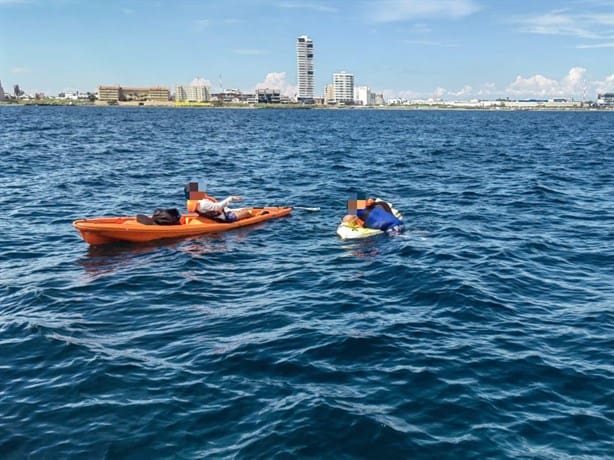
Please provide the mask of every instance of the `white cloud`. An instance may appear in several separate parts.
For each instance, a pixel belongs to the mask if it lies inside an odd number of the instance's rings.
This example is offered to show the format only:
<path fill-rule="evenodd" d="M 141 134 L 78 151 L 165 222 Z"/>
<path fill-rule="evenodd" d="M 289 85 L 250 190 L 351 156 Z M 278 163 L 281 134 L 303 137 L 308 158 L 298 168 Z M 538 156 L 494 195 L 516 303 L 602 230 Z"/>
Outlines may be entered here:
<path fill-rule="evenodd" d="M 614 48 L 614 42 L 611 42 L 607 43 L 603 43 L 588 45 L 577 45 L 576 48 L 581 49 L 585 49 L 606 48 Z"/>
<path fill-rule="evenodd" d="M 496 84 L 492 82 L 487 82 L 474 94 L 477 96 L 481 96 L 479 97 L 487 98 L 497 94 L 497 91 Z"/>
<path fill-rule="evenodd" d="M 212 87 L 212 85 L 210 81 L 199 77 L 192 80 L 193 81 L 189 84 L 192 86 L 206 86 L 210 88 Z"/>
<path fill-rule="evenodd" d="M 521 31 L 527 33 L 545 35 L 554 35 L 574 37 L 585 40 L 605 41 L 605 43 L 595 44 L 582 44 L 575 47 L 582 49 L 585 48 L 608 47 L 613 46 L 614 32 L 612 28 L 614 24 L 614 13 L 598 13 L 590 14 L 574 12 L 567 10 L 556 10 L 540 15 L 518 18 L 512 21 L 521 27 Z"/>
<path fill-rule="evenodd" d="M 398 91 L 390 89 L 385 89 L 381 92 L 385 100 L 395 99 L 414 100 L 420 98 L 421 96 L 419 93 L 411 90 Z"/>
<path fill-rule="evenodd" d="M 411 27 L 407 30 L 411 33 L 416 34 L 427 34 L 432 32 L 432 28 L 425 24 L 419 23 L 411 25 Z"/>
<path fill-rule="evenodd" d="M 440 87 L 435 89 L 435 90 L 430 96 L 431 99 L 440 99 L 467 100 L 476 98 L 483 99 L 491 99 L 500 97 L 500 92 L 494 83 L 490 82 L 483 84 L 480 88 L 475 89 L 470 85 L 466 85 L 456 91 L 448 90 Z"/>
<path fill-rule="evenodd" d="M 535 34 L 550 35 L 559 35 L 574 36 L 586 39 L 594 39 L 598 37 L 591 29 L 586 27 L 585 22 L 578 17 L 561 11 L 556 11 L 542 15 L 524 18 L 517 21 L 521 26 L 524 32 Z"/>
<path fill-rule="evenodd" d="M 470 85 L 465 85 L 463 88 L 458 91 L 454 92 L 448 92 L 449 95 L 457 97 L 467 97 L 473 95 L 473 89 Z"/>
<path fill-rule="evenodd" d="M 506 93 L 511 96 L 520 97 L 539 97 L 543 98 L 552 97 L 570 97 L 582 95 L 584 91 L 588 89 L 588 82 L 586 76 L 587 70 L 581 67 L 575 67 L 569 70 L 567 75 L 560 80 L 551 79 L 538 74 L 527 78 L 519 76 L 506 88 Z"/>
<path fill-rule="evenodd" d="M 447 92 L 446 88 L 438 87 L 433 91 L 432 98 L 433 99 L 441 99 Z"/>
<path fill-rule="evenodd" d="M 480 10 L 479 4 L 472 0 L 385 0 L 373 2 L 369 5 L 368 10 L 375 13 L 372 16 L 373 20 L 384 23 L 409 21 L 420 18 L 433 19 L 456 19 L 468 16 Z"/>
<path fill-rule="evenodd" d="M 276 89 L 280 90 L 281 94 L 285 96 L 292 97 L 296 94 L 296 86 L 293 85 L 286 81 L 286 72 L 273 72 L 272 73 L 268 73 L 263 81 L 255 85 L 255 89 Z"/>
<path fill-rule="evenodd" d="M 11 74 L 12 73 L 17 74 L 29 73 L 29 69 L 24 67 L 14 67 L 10 69 Z"/>
<path fill-rule="evenodd" d="M 586 75 L 587 69 L 580 67 L 575 67 L 569 70 L 568 75 L 563 78 L 561 84 L 562 89 L 566 90 L 570 92 L 576 92 L 584 86 L 586 85 Z"/>
<path fill-rule="evenodd" d="M 466 98 L 471 96 L 486 99 L 502 97 L 509 97 L 514 99 L 533 98 L 567 98 L 578 99 L 583 98 L 592 99 L 599 93 L 614 91 L 614 74 L 609 75 L 603 80 L 590 80 L 588 70 L 582 67 L 572 67 L 566 75 L 559 79 L 552 78 L 539 74 L 526 77 L 519 75 L 503 90 L 499 90 L 494 83 L 487 83 L 475 92 L 469 85 L 457 92 L 447 92 L 448 95 Z"/>
<path fill-rule="evenodd" d="M 614 26 L 614 13 L 607 13 L 603 14 L 588 14 L 584 16 L 587 20 L 600 25 L 610 26 Z M 609 8 L 611 8 L 612 4 L 609 4 Z"/>
<path fill-rule="evenodd" d="M 591 100 L 595 98 L 597 93 L 614 92 L 614 74 L 610 74 L 602 80 L 591 80 L 587 69 L 580 67 L 573 67 L 561 78 L 557 79 L 538 74 L 526 77 L 519 75 L 504 89 L 498 88 L 496 84 L 492 82 L 485 83 L 477 88 L 467 85 L 455 91 L 446 89 L 442 87 L 437 87 L 430 93 L 407 90 L 383 90 L 386 99 L 394 99 L 399 98 L 409 100 L 421 100 L 425 99 L 438 100 L 468 100 L 472 99 L 493 100 L 499 98 L 522 99 L 531 98 L 548 99 L 552 98 L 583 99 Z"/>
<path fill-rule="evenodd" d="M 612 74 L 608 76 L 602 81 L 593 82 L 593 85 L 597 93 L 614 92 L 614 74 Z"/>
<path fill-rule="evenodd" d="M 335 13 L 338 11 L 336 8 L 326 5 L 314 2 L 292 1 L 287 1 L 279 4 L 279 8 L 292 9 L 300 9 L 311 10 L 330 13 Z"/>
<path fill-rule="evenodd" d="M 507 87 L 506 91 L 509 95 L 522 97 L 531 96 L 543 97 L 556 95 L 559 96 L 558 85 L 557 81 L 538 74 L 527 78 L 519 76 Z"/>
<path fill-rule="evenodd" d="M 199 19 L 194 21 L 194 24 L 197 30 L 202 30 L 209 27 L 210 25 L 210 20 L 206 19 Z"/>

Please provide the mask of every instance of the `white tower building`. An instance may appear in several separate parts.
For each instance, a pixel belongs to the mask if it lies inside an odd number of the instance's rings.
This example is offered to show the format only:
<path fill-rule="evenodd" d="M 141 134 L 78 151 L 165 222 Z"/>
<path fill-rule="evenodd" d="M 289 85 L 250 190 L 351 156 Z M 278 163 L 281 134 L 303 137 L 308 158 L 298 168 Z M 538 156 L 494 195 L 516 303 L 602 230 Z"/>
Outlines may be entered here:
<path fill-rule="evenodd" d="M 211 100 L 211 96 L 210 92 L 209 87 L 201 83 L 196 81 L 196 84 L 193 83 L 189 85 L 176 85 L 175 100 L 179 102 L 181 101 L 196 102 L 206 102 Z"/>
<path fill-rule="evenodd" d="M 365 106 L 372 105 L 374 102 L 374 98 L 369 87 L 365 86 L 359 86 L 354 88 L 354 103 Z"/>
<path fill-rule="evenodd" d="M 297 55 L 297 98 L 298 102 L 313 103 L 314 99 L 314 86 L 313 41 L 307 35 L 298 36 L 296 49 Z"/>
<path fill-rule="evenodd" d="M 342 72 L 333 74 L 333 80 L 334 94 L 335 100 L 337 104 L 353 104 L 354 99 L 354 76 L 344 71 Z"/>

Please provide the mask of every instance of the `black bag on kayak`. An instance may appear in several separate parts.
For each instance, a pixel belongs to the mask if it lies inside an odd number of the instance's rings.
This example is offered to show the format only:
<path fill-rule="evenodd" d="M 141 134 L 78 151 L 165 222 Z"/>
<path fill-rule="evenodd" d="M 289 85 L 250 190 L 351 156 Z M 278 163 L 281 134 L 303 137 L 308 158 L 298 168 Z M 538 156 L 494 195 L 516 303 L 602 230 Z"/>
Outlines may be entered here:
<path fill-rule="evenodd" d="M 152 216 L 153 222 L 158 225 L 179 225 L 181 216 L 179 212 L 176 208 L 164 209 L 160 208 L 155 210 Z"/>

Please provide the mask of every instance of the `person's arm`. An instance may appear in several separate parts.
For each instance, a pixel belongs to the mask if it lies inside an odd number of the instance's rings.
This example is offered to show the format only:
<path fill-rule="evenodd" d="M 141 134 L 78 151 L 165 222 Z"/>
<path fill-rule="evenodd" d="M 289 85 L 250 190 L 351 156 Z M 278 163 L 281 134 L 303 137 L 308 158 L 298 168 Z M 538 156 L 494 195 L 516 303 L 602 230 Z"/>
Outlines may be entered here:
<path fill-rule="evenodd" d="M 205 199 L 199 201 L 199 208 L 200 212 L 206 212 L 213 211 L 213 212 L 222 211 L 226 207 L 233 201 L 240 201 L 242 197 L 238 196 L 230 196 L 225 199 L 217 202 L 213 202 L 209 200 Z"/>

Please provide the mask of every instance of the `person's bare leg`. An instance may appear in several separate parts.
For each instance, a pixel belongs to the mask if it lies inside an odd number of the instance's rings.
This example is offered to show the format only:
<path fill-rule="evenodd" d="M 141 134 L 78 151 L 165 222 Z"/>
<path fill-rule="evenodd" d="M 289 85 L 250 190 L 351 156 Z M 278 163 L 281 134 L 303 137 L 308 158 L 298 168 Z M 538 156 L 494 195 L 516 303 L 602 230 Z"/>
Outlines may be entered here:
<path fill-rule="evenodd" d="M 237 216 L 237 220 L 239 220 L 247 218 L 252 216 L 250 210 L 246 209 L 242 209 L 240 210 L 234 211 L 236 216 Z"/>

